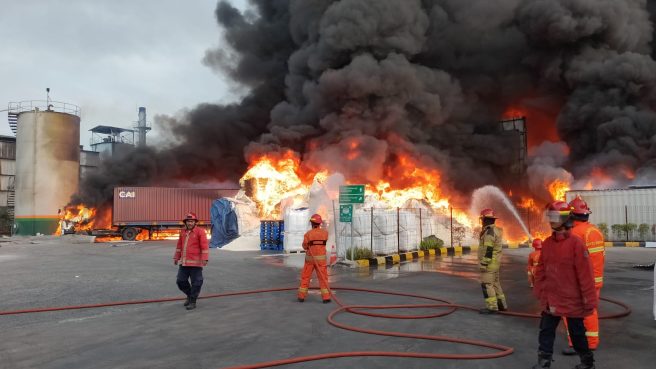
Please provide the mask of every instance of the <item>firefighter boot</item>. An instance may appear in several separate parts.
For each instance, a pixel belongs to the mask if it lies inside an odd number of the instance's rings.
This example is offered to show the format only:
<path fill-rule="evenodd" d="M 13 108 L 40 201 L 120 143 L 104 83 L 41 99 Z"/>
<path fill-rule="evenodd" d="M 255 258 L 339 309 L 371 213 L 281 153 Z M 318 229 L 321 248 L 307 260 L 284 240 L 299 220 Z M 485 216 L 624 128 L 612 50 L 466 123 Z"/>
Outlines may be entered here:
<path fill-rule="evenodd" d="M 552 355 L 544 352 L 539 352 L 538 355 L 538 360 L 537 364 L 532 367 L 532 369 L 549 368 L 551 367 L 552 359 Z"/>
<path fill-rule="evenodd" d="M 190 299 L 189 305 L 187 306 L 186 307 L 187 310 L 192 310 L 196 308 L 196 300 L 194 299 Z"/>
<path fill-rule="evenodd" d="M 189 306 L 190 302 L 190 298 L 188 295 L 183 305 L 185 307 Z"/>
<path fill-rule="evenodd" d="M 577 354 L 577 352 L 571 347 L 567 347 L 562 350 L 562 354 L 568 356 L 578 355 Z"/>
<path fill-rule="evenodd" d="M 578 355 L 580 356 L 581 363 L 579 365 L 575 366 L 575 369 L 595 369 L 594 360 L 594 356 L 592 352 L 588 352 L 588 353 Z"/>

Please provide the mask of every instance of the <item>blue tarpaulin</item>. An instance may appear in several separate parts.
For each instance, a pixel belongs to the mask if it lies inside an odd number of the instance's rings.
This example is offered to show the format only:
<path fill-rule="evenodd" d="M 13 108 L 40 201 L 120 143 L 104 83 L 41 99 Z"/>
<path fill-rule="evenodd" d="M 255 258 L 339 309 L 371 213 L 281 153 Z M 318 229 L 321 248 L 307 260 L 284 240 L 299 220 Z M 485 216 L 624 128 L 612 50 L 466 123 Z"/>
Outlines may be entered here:
<path fill-rule="evenodd" d="M 211 212 L 212 234 L 210 244 L 210 248 L 221 248 L 239 236 L 237 216 L 230 201 L 226 199 L 217 199 L 212 203 Z"/>

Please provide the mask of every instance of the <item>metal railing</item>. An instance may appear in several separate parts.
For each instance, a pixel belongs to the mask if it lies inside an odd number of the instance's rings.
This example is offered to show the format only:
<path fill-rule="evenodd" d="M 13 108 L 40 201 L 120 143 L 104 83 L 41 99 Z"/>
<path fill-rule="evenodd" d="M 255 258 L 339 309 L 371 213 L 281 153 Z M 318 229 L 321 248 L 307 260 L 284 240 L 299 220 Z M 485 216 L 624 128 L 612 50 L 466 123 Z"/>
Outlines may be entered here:
<path fill-rule="evenodd" d="M 76 105 L 64 102 L 48 100 L 25 100 L 27 101 L 9 102 L 7 111 L 11 113 L 18 113 L 32 111 L 36 109 L 43 111 L 51 111 L 70 114 L 73 115 L 80 116 L 80 107 Z"/>

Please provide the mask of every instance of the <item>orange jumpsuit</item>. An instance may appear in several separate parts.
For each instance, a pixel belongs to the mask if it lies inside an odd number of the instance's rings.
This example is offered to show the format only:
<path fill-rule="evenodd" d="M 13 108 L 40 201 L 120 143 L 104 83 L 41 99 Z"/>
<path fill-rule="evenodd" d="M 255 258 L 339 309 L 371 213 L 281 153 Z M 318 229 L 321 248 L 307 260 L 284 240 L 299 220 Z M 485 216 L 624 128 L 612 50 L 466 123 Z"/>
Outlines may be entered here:
<path fill-rule="evenodd" d="M 603 285 L 603 281 L 605 254 L 604 237 L 600 230 L 591 223 L 579 221 L 574 221 L 574 228 L 572 228 L 572 233 L 584 240 L 586 246 L 588 251 L 593 270 L 597 299 L 599 299 L 601 289 Z M 584 318 L 584 324 L 586 329 L 586 333 L 589 348 L 593 350 L 597 348 L 599 344 L 599 325 L 597 308 L 592 314 Z M 572 345 L 568 337 L 569 344 Z"/>
<path fill-rule="evenodd" d="M 541 252 L 540 250 L 535 250 L 529 254 L 527 270 L 528 280 L 530 287 L 534 287 L 534 282 L 535 270 L 538 265 L 539 265 L 539 261 Z"/>
<path fill-rule="evenodd" d="M 317 227 L 312 229 L 305 234 L 302 247 L 306 250 L 305 262 L 301 277 L 301 283 L 298 292 L 298 299 L 304 299 L 308 291 L 312 274 L 315 269 L 315 262 L 319 270 L 316 271 L 320 286 L 323 301 L 330 300 L 330 294 L 328 286 L 326 262 L 326 246 L 328 238 L 328 231 Z"/>

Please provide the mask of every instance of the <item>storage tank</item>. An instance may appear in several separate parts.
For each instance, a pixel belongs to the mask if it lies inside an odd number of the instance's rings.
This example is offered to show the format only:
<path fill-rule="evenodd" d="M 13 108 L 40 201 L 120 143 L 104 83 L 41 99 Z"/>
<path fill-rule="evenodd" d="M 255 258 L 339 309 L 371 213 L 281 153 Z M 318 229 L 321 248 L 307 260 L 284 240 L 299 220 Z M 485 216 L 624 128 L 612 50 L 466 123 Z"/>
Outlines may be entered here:
<path fill-rule="evenodd" d="M 73 194 L 77 193 L 79 186 L 80 156 L 79 142 L 80 136 L 80 127 L 79 108 L 69 104 L 64 104 L 64 109 L 57 109 L 58 106 L 49 105 L 45 111 L 33 106 L 30 111 L 19 111 L 17 127 L 16 183 L 15 233 L 21 235 L 54 234 L 58 227 L 59 218 L 58 211 L 68 204 Z"/>

